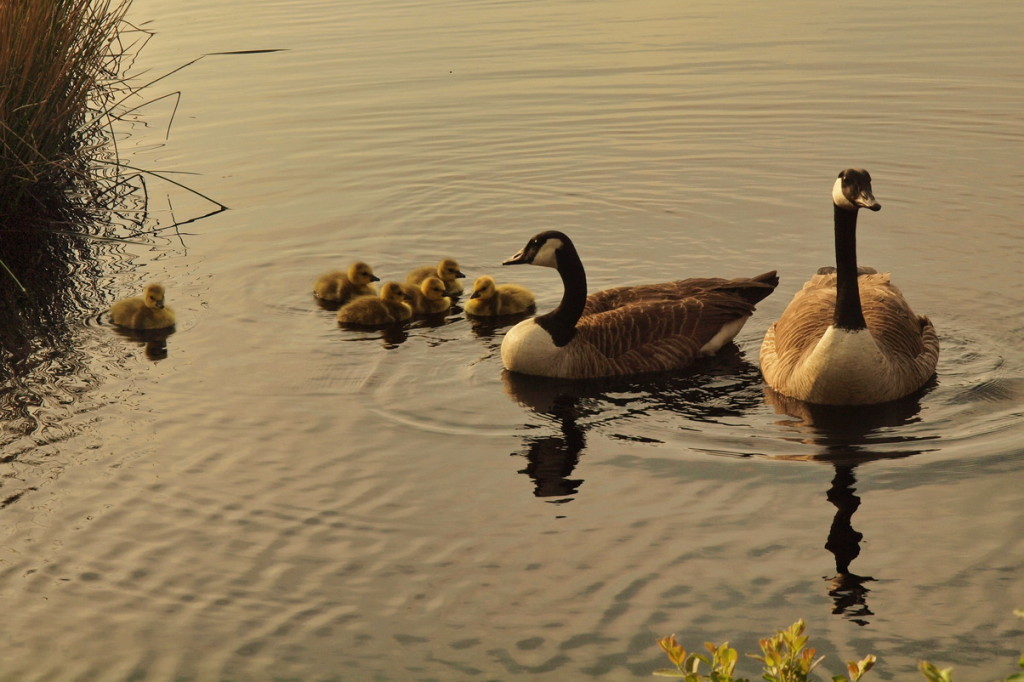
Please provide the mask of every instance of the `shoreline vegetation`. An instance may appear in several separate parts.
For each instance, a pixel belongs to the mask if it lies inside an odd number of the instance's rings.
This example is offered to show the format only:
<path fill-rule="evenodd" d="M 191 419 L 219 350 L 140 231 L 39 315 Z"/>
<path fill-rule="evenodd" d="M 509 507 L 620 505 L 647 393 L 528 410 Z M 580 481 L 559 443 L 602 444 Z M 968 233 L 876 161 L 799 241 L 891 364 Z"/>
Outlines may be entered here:
<path fill-rule="evenodd" d="M 121 36 L 127 35 L 125 17 L 132 0 L 30 0 L 0 3 L 0 215 L 5 225 L 13 218 L 35 213 L 65 221 L 83 210 L 88 216 L 90 205 L 111 206 L 111 195 L 116 195 L 119 178 L 111 170 L 111 158 L 116 156 L 116 143 L 112 127 L 119 116 L 116 109 L 135 92 L 122 77 L 122 63 L 132 50 L 140 49 L 145 40 L 125 45 Z"/>
<path fill-rule="evenodd" d="M 48 232 L 96 240 L 128 240 L 169 230 L 225 210 L 226 206 L 161 173 L 128 165 L 117 144 L 141 108 L 166 98 L 180 98 L 178 91 L 149 99 L 140 94 L 152 85 L 195 62 L 199 58 L 144 83 L 127 73 L 153 33 L 130 23 L 126 18 L 132 0 L 0 0 L 0 241 L 19 242 L 17 233 Z M 215 205 L 211 213 L 161 227 L 148 225 L 149 191 L 146 178 L 168 182 Z M 23 294 L 28 292 L 22 283 L 21 248 L 12 254 L 8 243 L 0 254 L 0 285 L 13 282 Z"/>
<path fill-rule="evenodd" d="M 816 657 L 816 649 L 810 646 L 804 621 L 800 619 L 787 628 L 777 631 L 774 635 L 760 640 L 761 654 L 747 654 L 747 657 L 762 662 L 762 679 L 768 682 L 811 682 L 812 672 L 825 657 Z M 751 682 L 750 678 L 734 676 L 736 666 L 740 658 L 738 652 L 726 642 L 719 645 L 711 642 L 704 643 L 707 653 L 687 652 L 673 634 L 658 639 L 657 642 L 675 668 L 660 669 L 653 672 L 655 676 L 682 679 L 688 682 Z M 847 662 L 845 667 L 850 676 L 836 674 L 831 677 L 832 682 L 858 682 L 877 662 L 876 656 L 869 654 L 860 660 Z M 917 669 L 926 682 L 952 682 L 952 668 L 941 669 L 929 662 L 921 660 Z M 1016 672 L 1007 677 L 1001 682 L 1024 682 L 1024 672 Z M 1024 654 L 1018 660 L 1018 667 L 1024 671 Z M 1014 615 L 1024 619 L 1024 610 L 1014 610 Z M 706 675 L 700 670 L 702 665 L 709 669 Z"/>

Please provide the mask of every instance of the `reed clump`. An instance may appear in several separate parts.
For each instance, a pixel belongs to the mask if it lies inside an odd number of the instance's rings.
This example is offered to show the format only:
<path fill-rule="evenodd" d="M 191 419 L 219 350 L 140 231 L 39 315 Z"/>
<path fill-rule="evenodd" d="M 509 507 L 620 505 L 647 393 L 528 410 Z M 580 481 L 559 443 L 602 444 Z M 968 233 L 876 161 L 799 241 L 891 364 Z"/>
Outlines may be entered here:
<path fill-rule="evenodd" d="M 119 36 L 131 0 L 0 0 L 0 221 L 29 206 L 34 209 L 62 208 L 59 204 L 78 201 L 103 191 L 98 168 L 112 141 L 112 110 L 121 93 L 120 62 L 125 52 Z"/>

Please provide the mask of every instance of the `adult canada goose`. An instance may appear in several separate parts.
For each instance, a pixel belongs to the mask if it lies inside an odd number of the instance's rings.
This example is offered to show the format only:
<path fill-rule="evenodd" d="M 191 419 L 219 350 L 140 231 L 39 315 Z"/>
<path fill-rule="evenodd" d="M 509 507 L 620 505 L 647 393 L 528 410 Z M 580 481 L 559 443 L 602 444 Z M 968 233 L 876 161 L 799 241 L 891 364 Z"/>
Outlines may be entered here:
<path fill-rule="evenodd" d="M 402 288 L 411 301 L 414 314 L 425 315 L 432 315 L 447 312 L 451 307 L 451 298 L 445 295 L 445 285 L 439 278 L 431 276 L 423 280 L 419 286 L 403 283 Z"/>
<path fill-rule="evenodd" d="M 505 368 L 527 374 L 565 378 L 588 378 L 669 370 L 686 367 L 700 356 L 713 354 L 735 337 L 754 310 L 754 305 L 772 292 L 779 282 L 774 271 L 749 279 L 690 279 L 649 285 L 622 287 L 602 291 L 587 297 L 585 269 L 571 240 L 563 232 L 547 231 L 534 236 L 523 249 L 502 264 L 531 264 L 557 268 L 564 285 L 562 301 L 552 312 L 517 323 L 504 337 L 500 351 Z"/>
<path fill-rule="evenodd" d="M 760 364 L 766 383 L 778 393 L 811 403 L 841 405 L 874 404 L 894 400 L 917 391 L 935 372 L 939 350 L 936 332 L 928 318 L 916 315 L 885 272 L 881 274 L 870 268 L 858 268 L 856 252 L 856 224 L 859 208 L 879 211 L 880 205 L 873 196 L 870 175 L 860 168 L 841 171 L 833 187 L 836 268 L 822 268 L 798 291 L 779 319 L 768 328 L 760 352 Z"/>
<path fill-rule="evenodd" d="M 354 299 L 339 309 L 337 316 L 338 322 L 342 323 L 365 326 L 384 326 L 407 320 L 412 316 L 413 312 L 406 294 L 398 282 L 387 282 L 382 287 L 378 297 L 365 296 Z"/>
<path fill-rule="evenodd" d="M 514 284 L 507 284 L 497 285 L 493 277 L 485 275 L 476 279 L 472 293 L 464 308 L 467 314 L 479 316 L 490 316 L 513 315 L 525 312 L 534 307 L 535 301 L 533 293 L 524 287 Z"/>
<path fill-rule="evenodd" d="M 440 261 L 437 265 L 420 267 L 413 270 L 408 274 L 406 280 L 407 284 L 420 285 L 425 278 L 432 276 L 437 277 L 443 281 L 448 295 L 457 295 L 462 293 L 464 289 L 463 285 L 459 280 L 466 276 L 461 272 L 458 262 L 449 258 Z"/>
<path fill-rule="evenodd" d="M 334 271 L 323 274 L 315 282 L 313 288 L 315 296 L 326 301 L 345 303 L 358 296 L 376 296 L 377 292 L 373 284 L 379 280 L 369 265 L 363 262 L 353 262 L 346 271 Z"/>
<path fill-rule="evenodd" d="M 152 283 L 146 286 L 142 297 L 135 297 L 119 300 L 112 305 L 109 312 L 111 321 L 118 326 L 134 329 L 161 329 L 175 326 L 175 316 L 172 310 L 164 305 L 165 291 L 163 285 Z"/>

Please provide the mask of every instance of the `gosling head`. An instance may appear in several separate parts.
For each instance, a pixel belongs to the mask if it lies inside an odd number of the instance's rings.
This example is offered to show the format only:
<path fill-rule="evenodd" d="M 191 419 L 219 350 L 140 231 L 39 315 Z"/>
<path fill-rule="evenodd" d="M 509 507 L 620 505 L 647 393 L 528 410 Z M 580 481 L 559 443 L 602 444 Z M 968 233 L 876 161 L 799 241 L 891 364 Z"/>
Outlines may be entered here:
<path fill-rule="evenodd" d="M 386 302 L 395 303 L 405 302 L 411 299 L 399 283 L 391 281 L 384 284 L 380 291 L 379 297 Z"/>
<path fill-rule="evenodd" d="M 439 301 L 444 298 L 446 291 L 444 283 L 438 277 L 428 277 L 421 283 L 420 290 L 424 297 L 429 300 L 435 301 Z"/>
<path fill-rule="evenodd" d="M 367 264 L 363 262 L 355 262 L 350 265 L 347 275 L 350 281 L 354 284 L 361 286 L 369 285 L 369 283 L 379 281 L 379 277 L 374 274 L 372 268 Z"/>
<path fill-rule="evenodd" d="M 492 298 L 496 292 L 496 284 L 494 279 L 490 276 L 484 275 L 476 279 L 472 295 L 469 297 L 472 299 L 481 299 L 486 300 Z"/>
<path fill-rule="evenodd" d="M 144 300 L 147 307 L 155 309 L 164 309 L 164 304 L 165 292 L 164 288 L 161 284 L 151 283 L 144 289 Z"/>
<path fill-rule="evenodd" d="M 568 236 L 558 231 L 545 231 L 536 235 L 516 254 L 502 263 L 504 265 L 527 264 L 558 268 L 559 253 L 571 254 L 575 252 L 575 248 Z"/>
<path fill-rule="evenodd" d="M 881 205 L 877 202 L 873 195 L 870 176 L 867 170 L 850 168 L 840 172 L 834 185 L 832 195 L 834 203 L 837 207 L 847 210 L 855 211 L 861 208 L 867 208 L 873 211 L 881 210 Z"/>
<path fill-rule="evenodd" d="M 461 272 L 458 262 L 452 259 L 443 259 L 438 266 L 438 276 L 444 281 L 453 281 L 459 278 L 464 278 L 465 274 Z"/>

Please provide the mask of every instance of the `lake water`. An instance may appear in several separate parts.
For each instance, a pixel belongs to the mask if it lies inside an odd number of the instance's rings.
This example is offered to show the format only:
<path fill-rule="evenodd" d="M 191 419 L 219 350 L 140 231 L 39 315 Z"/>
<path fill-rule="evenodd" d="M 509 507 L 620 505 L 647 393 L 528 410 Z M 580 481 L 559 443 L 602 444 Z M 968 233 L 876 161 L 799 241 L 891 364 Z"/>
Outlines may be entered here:
<path fill-rule="evenodd" d="M 136 0 L 130 16 L 156 34 L 134 64 L 143 82 L 209 54 L 149 89 L 150 97 L 181 91 L 144 109 L 119 144 L 134 165 L 164 172 L 231 209 L 172 229 L 215 208 L 174 185 L 150 178 L 148 226 L 162 230 L 144 243 L 99 245 L 45 309 L 21 312 L 41 330 L 4 351 L 0 519 L 1 680 L 643 680 L 667 663 L 654 640 L 673 631 L 690 650 L 720 640 L 754 653 L 758 639 L 803 617 L 828 675 L 869 652 L 880 658 L 868 679 L 913 680 L 918 659 L 954 667 L 958 681 L 1009 675 L 1024 647 L 1024 579 L 1024 243 L 1019 216 L 1024 200 L 1024 4 L 1008 1 L 832 4 L 795 0 L 772 3 L 448 0 L 379 2 Z M 727 352 L 689 373 L 581 386 L 504 375 L 498 351 L 505 326 L 476 326 L 459 313 L 390 334 L 342 330 L 309 293 L 315 275 L 361 258 L 386 280 L 447 255 L 457 258 L 470 279 L 488 273 L 532 287 L 542 312 L 556 305 L 562 289 L 555 271 L 498 265 L 544 228 L 565 230 L 577 242 L 592 289 L 697 276 L 749 276 L 777 268 L 782 281 Z M 830 191 L 835 175 L 849 165 L 868 168 L 883 210 L 860 219 L 860 262 L 891 272 L 915 309 L 934 320 L 943 346 L 936 381 L 920 395 L 884 409 L 816 411 L 773 402 L 761 385 L 756 356 L 764 331 L 815 268 L 832 262 Z M 103 314 L 104 306 L 154 280 L 164 282 L 180 323 L 165 341 L 118 335 Z"/>

